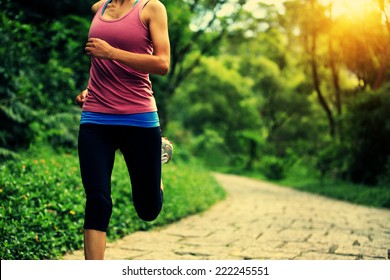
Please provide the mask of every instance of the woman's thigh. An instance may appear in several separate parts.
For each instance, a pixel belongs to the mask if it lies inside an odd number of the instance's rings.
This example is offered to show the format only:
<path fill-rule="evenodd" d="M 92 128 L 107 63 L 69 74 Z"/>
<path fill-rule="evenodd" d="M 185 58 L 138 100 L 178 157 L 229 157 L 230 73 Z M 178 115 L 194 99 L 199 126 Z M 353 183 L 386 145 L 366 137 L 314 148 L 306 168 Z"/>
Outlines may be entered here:
<path fill-rule="evenodd" d="M 121 134 L 120 149 L 125 159 L 128 169 L 131 181 L 133 198 L 134 205 L 140 218 L 147 220 L 152 220 L 156 218 L 161 209 L 163 196 L 161 189 L 161 131 L 159 127 L 152 128 L 128 127 L 125 132 Z"/>
<path fill-rule="evenodd" d="M 87 193 L 90 192 L 100 191 L 104 192 L 109 196 L 111 192 L 110 187 L 111 176 L 115 158 L 115 151 L 117 147 L 116 141 L 112 130 L 109 126 L 89 124 L 82 124 L 80 127 L 78 143 L 78 147 L 80 167 L 81 174 L 84 187 Z"/>

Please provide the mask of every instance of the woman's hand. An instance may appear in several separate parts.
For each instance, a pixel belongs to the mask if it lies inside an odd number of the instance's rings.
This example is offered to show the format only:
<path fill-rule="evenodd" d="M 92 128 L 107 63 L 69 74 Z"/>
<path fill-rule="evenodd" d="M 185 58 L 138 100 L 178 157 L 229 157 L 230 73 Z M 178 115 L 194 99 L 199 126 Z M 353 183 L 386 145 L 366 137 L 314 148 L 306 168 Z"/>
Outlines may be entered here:
<path fill-rule="evenodd" d="M 87 55 L 103 59 L 112 59 L 114 48 L 109 44 L 105 41 L 97 38 L 89 38 L 85 48 Z"/>
<path fill-rule="evenodd" d="M 86 90 L 83 90 L 80 94 L 76 96 L 76 100 L 75 98 L 77 104 L 81 107 L 82 107 L 87 97 L 88 91 L 88 89 L 84 89 Z"/>

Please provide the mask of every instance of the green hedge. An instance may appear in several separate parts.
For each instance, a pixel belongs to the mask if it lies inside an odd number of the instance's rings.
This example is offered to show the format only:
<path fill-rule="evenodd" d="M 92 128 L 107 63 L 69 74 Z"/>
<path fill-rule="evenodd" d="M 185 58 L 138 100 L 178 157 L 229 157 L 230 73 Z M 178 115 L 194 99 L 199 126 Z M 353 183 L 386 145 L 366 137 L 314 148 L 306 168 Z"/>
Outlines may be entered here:
<path fill-rule="evenodd" d="M 57 155 L 51 152 L 36 156 L 24 156 L 24 160 L 3 162 L 0 166 L 0 199 L 1 203 L 0 216 L 0 259 L 57 259 L 64 254 L 82 247 L 84 201 L 85 197 L 79 174 L 77 155 L 63 154 Z M 195 164 L 176 163 L 172 162 L 163 167 L 163 177 L 165 189 L 165 199 L 162 212 L 157 220 L 151 223 L 143 222 L 138 218 L 132 205 L 130 184 L 125 164 L 120 154 L 117 154 L 112 180 L 112 194 L 114 206 L 112 217 L 107 237 L 112 240 L 138 230 L 146 230 L 157 225 L 162 225 L 176 220 L 183 217 L 206 209 L 217 201 L 223 199 L 225 194 L 208 171 Z"/>

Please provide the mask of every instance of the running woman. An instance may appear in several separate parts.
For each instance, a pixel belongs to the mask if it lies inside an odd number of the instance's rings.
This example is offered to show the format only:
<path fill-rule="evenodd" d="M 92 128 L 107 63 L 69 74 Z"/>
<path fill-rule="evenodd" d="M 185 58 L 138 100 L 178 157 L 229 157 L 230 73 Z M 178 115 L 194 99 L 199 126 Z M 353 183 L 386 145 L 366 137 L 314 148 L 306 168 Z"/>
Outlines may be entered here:
<path fill-rule="evenodd" d="M 76 97 L 76 101 L 82 106 L 78 146 L 81 175 L 86 195 L 84 231 L 84 244 L 85 260 L 104 259 L 106 244 L 106 234 L 112 210 L 111 189 L 110 183 L 116 150 L 120 150 L 124 157 L 130 176 L 134 206 L 139 217 L 147 222 L 157 218 L 162 208 L 163 196 L 163 186 L 161 178 L 161 165 L 172 157 L 172 145 L 166 138 L 162 138 L 156 106 L 149 74 L 167 75 L 170 65 L 170 48 L 166 9 L 159 0 L 112 0 L 97 2 L 91 8 L 95 14 L 91 24 L 85 50 L 91 58 L 90 77 L 87 88 Z"/>

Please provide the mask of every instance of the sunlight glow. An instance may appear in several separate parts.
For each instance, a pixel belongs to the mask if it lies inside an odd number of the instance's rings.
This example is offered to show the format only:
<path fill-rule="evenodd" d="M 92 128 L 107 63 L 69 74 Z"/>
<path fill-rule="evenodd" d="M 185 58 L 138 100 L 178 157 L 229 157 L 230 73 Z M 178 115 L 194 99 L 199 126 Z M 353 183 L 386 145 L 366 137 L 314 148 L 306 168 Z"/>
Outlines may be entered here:
<path fill-rule="evenodd" d="M 254 15 L 254 16 L 259 18 L 264 17 L 264 15 L 265 11 L 261 10 L 258 5 L 260 3 L 272 5 L 274 5 L 282 14 L 284 10 L 283 2 L 287 1 L 285 0 L 248 0 L 244 6 L 245 9 L 252 12 Z"/>
<path fill-rule="evenodd" d="M 336 17 L 340 16 L 344 16 L 356 18 L 363 18 L 366 12 L 374 7 L 377 8 L 378 4 L 377 0 L 319 0 L 319 2 L 325 5 L 332 3 L 333 8 L 332 15 Z M 273 4 L 277 8 L 283 13 L 283 3 L 288 0 L 248 0 L 245 5 L 245 8 L 254 12 L 255 13 L 262 13 L 258 10 L 257 5 L 259 2 L 267 4 Z"/>
<path fill-rule="evenodd" d="M 341 16 L 345 16 L 353 18 L 364 18 L 364 17 L 368 10 L 372 9 L 374 5 L 377 6 L 379 5 L 373 0 L 323 0 L 322 2 L 325 4 L 332 4 L 333 8 L 332 11 L 332 15 L 336 17 Z"/>

